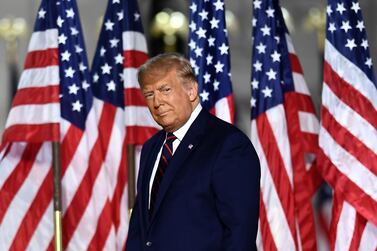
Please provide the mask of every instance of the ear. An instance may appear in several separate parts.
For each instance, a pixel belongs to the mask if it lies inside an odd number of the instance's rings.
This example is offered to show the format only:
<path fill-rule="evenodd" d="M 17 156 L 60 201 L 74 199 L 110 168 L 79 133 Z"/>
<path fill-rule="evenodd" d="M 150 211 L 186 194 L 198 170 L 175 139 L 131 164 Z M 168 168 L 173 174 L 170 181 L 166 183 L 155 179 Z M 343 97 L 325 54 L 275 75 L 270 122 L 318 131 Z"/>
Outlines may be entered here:
<path fill-rule="evenodd" d="M 187 90 L 188 95 L 191 102 L 195 101 L 197 99 L 198 95 L 198 83 L 194 82 L 193 82 L 189 84 Z"/>

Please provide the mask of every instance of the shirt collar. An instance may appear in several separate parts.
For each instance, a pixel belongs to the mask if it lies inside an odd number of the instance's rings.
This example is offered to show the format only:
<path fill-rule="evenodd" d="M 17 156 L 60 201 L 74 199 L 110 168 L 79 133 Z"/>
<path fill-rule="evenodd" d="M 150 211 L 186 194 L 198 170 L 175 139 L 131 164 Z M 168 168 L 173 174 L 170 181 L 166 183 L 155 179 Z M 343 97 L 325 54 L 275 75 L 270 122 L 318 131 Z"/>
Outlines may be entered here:
<path fill-rule="evenodd" d="M 202 107 L 200 103 L 199 103 L 191 114 L 187 122 L 180 128 L 174 132 L 174 134 L 180 142 L 183 138 L 187 132 L 191 125 L 197 117 L 202 109 Z"/>

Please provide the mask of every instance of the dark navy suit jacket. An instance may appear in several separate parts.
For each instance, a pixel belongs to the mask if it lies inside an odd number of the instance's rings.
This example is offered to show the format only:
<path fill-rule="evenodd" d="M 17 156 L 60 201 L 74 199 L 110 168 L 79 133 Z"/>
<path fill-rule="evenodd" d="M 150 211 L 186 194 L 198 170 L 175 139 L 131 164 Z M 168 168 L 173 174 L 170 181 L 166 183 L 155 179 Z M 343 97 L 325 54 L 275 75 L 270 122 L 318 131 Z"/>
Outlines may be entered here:
<path fill-rule="evenodd" d="M 190 127 L 177 149 L 164 175 L 157 198 L 153 215 L 149 216 L 148 209 L 149 183 L 153 167 L 158 153 L 165 139 L 165 131 L 160 131 L 144 144 L 141 155 L 137 189 L 138 193 L 131 217 L 126 247 L 126 251 L 154 250 L 159 251 L 179 251 L 256 250 L 255 243 L 258 225 L 259 205 L 260 169 L 258 157 L 249 139 L 237 128 L 211 115 L 203 109 Z"/>

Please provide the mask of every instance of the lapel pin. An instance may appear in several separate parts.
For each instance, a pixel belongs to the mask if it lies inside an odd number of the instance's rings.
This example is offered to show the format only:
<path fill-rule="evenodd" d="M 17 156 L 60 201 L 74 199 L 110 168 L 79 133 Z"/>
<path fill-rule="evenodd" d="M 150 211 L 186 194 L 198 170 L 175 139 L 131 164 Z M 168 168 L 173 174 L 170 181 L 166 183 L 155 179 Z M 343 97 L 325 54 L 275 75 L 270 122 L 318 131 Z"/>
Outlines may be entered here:
<path fill-rule="evenodd" d="M 189 147 L 188 148 L 191 150 L 193 147 L 193 145 L 191 144 L 187 146 Z"/>

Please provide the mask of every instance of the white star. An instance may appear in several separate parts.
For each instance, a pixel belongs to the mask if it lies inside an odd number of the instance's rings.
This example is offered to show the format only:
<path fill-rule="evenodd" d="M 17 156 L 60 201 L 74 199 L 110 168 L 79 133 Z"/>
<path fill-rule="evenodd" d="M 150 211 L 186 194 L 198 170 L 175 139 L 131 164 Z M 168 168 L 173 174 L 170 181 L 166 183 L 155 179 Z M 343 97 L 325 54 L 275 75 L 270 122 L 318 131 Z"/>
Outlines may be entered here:
<path fill-rule="evenodd" d="M 372 66 L 372 59 L 371 58 L 367 58 L 365 62 L 365 66 L 366 64 L 370 69 Z"/>
<path fill-rule="evenodd" d="M 256 45 L 256 49 L 257 49 L 259 54 L 265 53 L 266 46 L 262 43 L 260 43 L 257 47 Z"/>
<path fill-rule="evenodd" d="M 268 75 L 268 80 L 270 80 L 274 79 L 275 81 L 277 72 L 273 71 L 272 67 L 268 72 L 266 72 L 267 77 Z"/>
<path fill-rule="evenodd" d="M 212 57 L 209 53 L 206 58 L 206 64 L 208 65 L 212 64 L 213 56 Z"/>
<path fill-rule="evenodd" d="M 125 77 L 124 79 L 124 74 L 123 73 L 119 73 L 119 75 L 121 83 L 124 83 Z"/>
<path fill-rule="evenodd" d="M 140 17 L 140 14 L 136 12 L 134 14 L 134 21 L 138 21 Z"/>
<path fill-rule="evenodd" d="M 280 37 L 278 36 L 274 36 L 275 41 L 276 39 L 277 44 L 281 43 L 280 42 Z"/>
<path fill-rule="evenodd" d="M 84 72 L 87 68 L 83 62 L 82 61 L 79 65 L 79 68 L 81 72 Z"/>
<path fill-rule="evenodd" d="M 65 44 L 65 43 L 67 39 L 67 38 L 64 34 L 60 34 L 62 35 L 58 36 L 58 43 L 61 44 Z"/>
<path fill-rule="evenodd" d="M 252 27 L 255 27 L 257 23 L 257 19 L 253 17 L 252 20 Z"/>
<path fill-rule="evenodd" d="M 114 23 L 109 20 L 111 19 L 108 19 L 105 24 L 105 29 L 108 30 L 113 30 Z"/>
<path fill-rule="evenodd" d="M 201 57 L 202 55 L 202 51 L 203 49 L 199 47 L 196 47 L 195 51 L 194 51 L 196 55 L 196 57 Z"/>
<path fill-rule="evenodd" d="M 208 44 L 210 47 L 215 46 L 215 38 L 211 36 L 208 38 Z"/>
<path fill-rule="evenodd" d="M 93 76 L 93 82 L 96 83 L 97 83 L 99 79 L 99 76 L 96 72 Z"/>
<path fill-rule="evenodd" d="M 57 22 L 58 27 L 60 27 L 61 29 L 63 22 L 64 24 L 64 20 L 59 16 L 58 15 Z"/>
<path fill-rule="evenodd" d="M 259 0 L 255 0 L 254 2 L 253 0 L 253 8 L 256 9 L 260 9 L 261 7 L 261 3 L 263 3 Z"/>
<path fill-rule="evenodd" d="M 107 50 L 103 47 L 101 47 L 100 52 L 100 56 L 104 56 L 106 51 Z"/>
<path fill-rule="evenodd" d="M 45 18 L 45 14 L 47 13 L 42 7 L 38 13 L 38 18 L 40 18 L 44 19 Z"/>
<path fill-rule="evenodd" d="M 219 89 L 220 82 L 216 80 L 215 82 L 214 80 L 213 87 L 214 87 L 214 91 L 220 90 Z"/>
<path fill-rule="evenodd" d="M 352 51 L 352 49 L 356 47 L 355 40 L 356 39 L 347 39 L 347 44 L 344 46 L 347 47 Z"/>
<path fill-rule="evenodd" d="M 86 92 L 87 90 L 90 86 L 86 80 L 85 79 L 82 83 L 82 87 Z"/>
<path fill-rule="evenodd" d="M 106 84 L 107 86 L 107 91 L 115 91 L 116 89 L 116 85 L 114 81 L 112 79 L 110 82 Z"/>
<path fill-rule="evenodd" d="M 262 90 L 262 94 L 263 93 L 265 98 L 268 97 L 272 97 L 272 91 L 274 91 L 266 86 L 265 89 Z"/>
<path fill-rule="evenodd" d="M 351 9 L 356 13 L 360 10 L 360 7 L 358 2 L 353 2 L 352 5 Z"/>
<path fill-rule="evenodd" d="M 257 60 L 253 65 L 255 69 L 255 72 L 262 71 L 262 63 L 261 63 Z"/>
<path fill-rule="evenodd" d="M 220 61 L 217 61 L 216 65 L 214 66 L 216 69 L 216 73 L 223 72 L 223 69 L 224 65 L 223 63 L 222 65 Z"/>
<path fill-rule="evenodd" d="M 261 30 L 263 34 L 263 36 L 270 35 L 270 28 L 266 25 L 262 28 L 261 29 Z"/>
<path fill-rule="evenodd" d="M 204 30 L 201 26 L 198 31 L 194 32 L 198 35 L 199 40 L 201 38 L 205 38 L 206 36 L 205 37 L 206 30 Z"/>
<path fill-rule="evenodd" d="M 202 21 L 206 19 L 208 19 L 208 12 L 203 9 L 199 14 L 200 18 L 201 16 Z"/>
<path fill-rule="evenodd" d="M 252 97 L 251 98 L 250 103 L 251 107 L 256 107 L 256 99 Z"/>
<path fill-rule="evenodd" d="M 77 93 L 80 88 L 74 83 L 75 84 L 73 84 L 68 87 L 69 89 L 69 94 L 72 94 L 77 95 Z"/>
<path fill-rule="evenodd" d="M 211 21 L 210 20 L 211 28 L 211 29 L 218 28 L 220 27 L 218 25 L 220 21 L 214 17 L 213 17 Z"/>
<path fill-rule="evenodd" d="M 209 99 L 209 93 L 205 90 L 203 90 L 203 92 L 199 94 L 202 99 L 202 102 L 210 100 Z"/>
<path fill-rule="evenodd" d="M 192 32 L 196 30 L 196 23 L 193 21 L 192 20 L 189 26 L 189 27 Z"/>
<path fill-rule="evenodd" d="M 74 36 L 80 33 L 79 32 L 75 27 L 70 27 L 71 31 L 71 35 Z"/>
<path fill-rule="evenodd" d="M 117 65 L 118 64 L 123 64 L 124 57 L 123 57 L 121 53 L 117 53 L 119 54 L 115 57 L 114 58 L 114 59 Z"/>
<path fill-rule="evenodd" d="M 365 39 L 363 39 L 361 45 L 360 46 L 364 48 L 366 50 L 367 49 L 369 45 L 368 46 L 368 41 Z"/>
<path fill-rule="evenodd" d="M 80 46 L 76 45 L 75 46 L 75 52 L 77 53 L 81 53 L 83 50 Z"/>
<path fill-rule="evenodd" d="M 280 56 L 282 55 L 275 50 L 273 54 L 271 54 L 271 59 L 272 57 L 273 62 L 280 62 Z"/>
<path fill-rule="evenodd" d="M 329 4 L 326 9 L 327 14 L 329 17 L 332 13 L 333 12 L 331 7 Z"/>
<path fill-rule="evenodd" d="M 218 48 L 220 51 L 220 53 L 221 55 L 228 54 L 228 51 L 229 47 L 224 44 L 226 43 L 222 43 L 222 45 Z"/>
<path fill-rule="evenodd" d="M 335 30 L 336 31 L 335 23 L 329 23 L 329 27 L 328 29 L 332 34 Z"/>
<path fill-rule="evenodd" d="M 80 112 L 82 107 L 84 106 L 78 101 L 80 100 L 75 101 L 77 102 L 72 103 L 72 111 L 76 111 Z"/>
<path fill-rule="evenodd" d="M 218 9 L 219 10 L 223 10 L 224 3 L 220 0 L 216 0 L 218 1 L 212 4 L 215 6 L 217 12 Z"/>
<path fill-rule="evenodd" d="M 210 81 L 210 79 L 211 75 L 207 72 L 205 72 L 204 76 L 203 74 L 204 82 L 205 83 L 209 83 Z"/>
<path fill-rule="evenodd" d="M 66 70 L 64 70 L 65 72 L 65 77 L 66 77 L 69 78 L 67 77 L 73 78 L 73 76 L 75 72 L 72 67 L 70 67 Z"/>
<path fill-rule="evenodd" d="M 266 13 L 268 17 L 274 17 L 274 12 L 275 10 L 270 7 L 266 10 Z"/>
<path fill-rule="evenodd" d="M 197 5 L 194 3 L 192 3 L 189 8 L 191 9 L 192 13 L 195 13 L 197 10 Z"/>
<path fill-rule="evenodd" d="M 61 57 L 62 61 L 69 61 L 71 54 L 67 49 L 65 52 L 61 53 Z"/>
<path fill-rule="evenodd" d="M 364 23 L 362 20 L 360 22 L 359 20 L 356 26 L 359 30 L 360 32 L 365 28 Z"/>
<path fill-rule="evenodd" d="M 346 32 L 348 32 L 349 29 L 351 29 L 351 27 L 349 23 L 349 21 L 342 21 L 342 24 L 341 29 L 342 29 Z"/>
<path fill-rule="evenodd" d="M 347 10 L 344 8 L 344 4 L 342 3 L 338 3 L 337 6 L 336 11 L 337 11 L 342 15 L 343 12 Z"/>
<path fill-rule="evenodd" d="M 117 13 L 118 18 L 118 22 L 119 21 L 123 20 L 124 16 L 124 15 L 122 11 L 121 11 Z"/>
<path fill-rule="evenodd" d="M 195 49 L 196 48 L 196 44 L 195 41 L 191 39 L 189 43 L 189 46 L 191 50 Z"/>
<path fill-rule="evenodd" d="M 66 11 L 67 18 L 73 18 L 75 14 L 72 8 L 67 10 Z"/>
<path fill-rule="evenodd" d="M 101 66 L 102 72 L 102 74 L 110 74 L 110 72 L 112 68 L 111 66 L 106 63 L 104 64 L 106 65 Z"/>
<path fill-rule="evenodd" d="M 115 36 L 114 38 L 110 40 L 109 39 L 111 48 L 117 47 L 118 44 L 120 40 L 118 38 L 117 40 Z"/>
<path fill-rule="evenodd" d="M 113 4 L 118 3 L 120 3 L 120 0 L 113 0 L 112 2 Z"/>
<path fill-rule="evenodd" d="M 255 79 L 254 78 L 251 82 L 252 89 L 258 89 L 259 87 L 259 82 Z"/>

